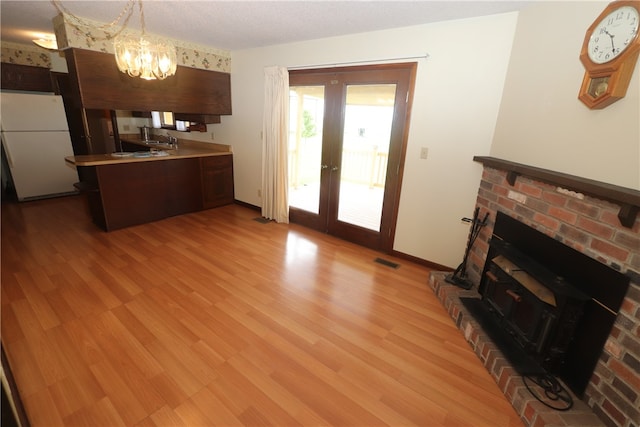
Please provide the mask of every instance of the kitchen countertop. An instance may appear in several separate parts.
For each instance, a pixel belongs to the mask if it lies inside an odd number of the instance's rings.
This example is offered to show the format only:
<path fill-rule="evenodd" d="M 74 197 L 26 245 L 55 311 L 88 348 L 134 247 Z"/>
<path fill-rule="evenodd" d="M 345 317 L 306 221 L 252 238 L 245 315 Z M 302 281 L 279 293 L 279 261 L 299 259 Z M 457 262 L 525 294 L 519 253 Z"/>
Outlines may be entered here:
<path fill-rule="evenodd" d="M 230 146 L 226 145 L 178 139 L 178 149 L 174 149 L 168 144 L 159 144 L 155 143 L 151 144 L 142 141 L 139 136 L 133 135 L 121 135 L 121 140 L 130 143 L 139 145 L 142 147 L 155 149 L 159 152 L 169 153 L 164 155 L 150 153 L 150 155 L 139 154 L 124 157 L 111 154 L 99 154 L 70 156 L 65 158 L 65 162 L 70 166 L 92 166 L 153 161 L 189 158 L 228 155 L 232 154 Z M 165 139 L 160 136 L 159 140 Z M 139 155 L 145 157 L 135 157 Z"/>

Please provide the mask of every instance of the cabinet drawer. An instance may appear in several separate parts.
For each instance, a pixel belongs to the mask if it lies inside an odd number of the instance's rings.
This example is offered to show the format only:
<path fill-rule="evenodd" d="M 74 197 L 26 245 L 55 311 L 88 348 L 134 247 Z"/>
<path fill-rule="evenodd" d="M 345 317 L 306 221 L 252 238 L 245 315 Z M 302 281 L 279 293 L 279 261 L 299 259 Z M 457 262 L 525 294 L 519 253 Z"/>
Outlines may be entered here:
<path fill-rule="evenodd" d="M 224 155 L 220 156 L 215 156 L 203 157 L 201 160 L 203 169 L 208 169 L 212 168 L 216 169 L 223 168 L 232 167 L 232 156 L 228 155 Z"/>

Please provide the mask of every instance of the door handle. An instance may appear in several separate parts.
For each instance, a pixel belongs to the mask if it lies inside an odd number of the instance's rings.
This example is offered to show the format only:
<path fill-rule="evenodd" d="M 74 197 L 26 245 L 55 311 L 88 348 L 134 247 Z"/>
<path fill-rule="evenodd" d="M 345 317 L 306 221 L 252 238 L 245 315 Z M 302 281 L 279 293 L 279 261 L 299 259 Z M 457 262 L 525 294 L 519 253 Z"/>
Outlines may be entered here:
<path fill-rule="evenodd" d="M 517 294 L 515 291 L 511 290 L 507 290 L 506 293 L 508 295 L 516 302 L 518 303 L 521 302 L 522 298 L 521 295 Z"/>
<path fill-rule="evenodd" d="M 331 171 L 338 171 L 339 168 L 336 166 L 332 166 Z"/>
<path fill-rule="evenodd" d="M 321 170 L 327 169 L 328 167 L 328 165 L 324 164 L 321 165 Z"/>

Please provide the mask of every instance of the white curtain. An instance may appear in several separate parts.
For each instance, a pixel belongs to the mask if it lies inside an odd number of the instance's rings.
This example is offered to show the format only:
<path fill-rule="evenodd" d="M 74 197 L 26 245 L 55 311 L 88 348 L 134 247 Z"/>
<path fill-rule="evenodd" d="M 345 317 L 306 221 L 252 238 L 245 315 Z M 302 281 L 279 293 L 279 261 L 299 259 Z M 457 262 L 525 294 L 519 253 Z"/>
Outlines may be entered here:
<path fill-rule="evenodd" d="M 288 118 L 289 96 L 289 77 L 287 69 L 283 67 L 272 66 L 264 69 L 264 102 L 262 156 L 262 216 L 280 223 L 289 223 L 288 197 Z"/>

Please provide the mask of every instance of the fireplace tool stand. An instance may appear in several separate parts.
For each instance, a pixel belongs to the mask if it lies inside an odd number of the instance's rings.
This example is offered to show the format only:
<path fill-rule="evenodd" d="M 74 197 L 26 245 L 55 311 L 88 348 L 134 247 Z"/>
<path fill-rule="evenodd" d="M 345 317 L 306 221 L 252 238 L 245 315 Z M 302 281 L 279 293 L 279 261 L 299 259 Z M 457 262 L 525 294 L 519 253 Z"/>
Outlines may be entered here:
<path fill-rule="evenodd" d="M 467 276 L 466 269 L 467 261 L 472 247 L 481 230 L 487 223 L 489 213 L 487 211 L 481 221 L 479 218 L 479 207 L 476 207 L 473 218 L 462 218 L 462 221 L 471 223 L 471 225 L 468 240 L 464 255 L 463 260 L 453 273 L 446 276 L 445 281 L 467 290 L 472 288 L 473 284 L 469 280 Z"/>

